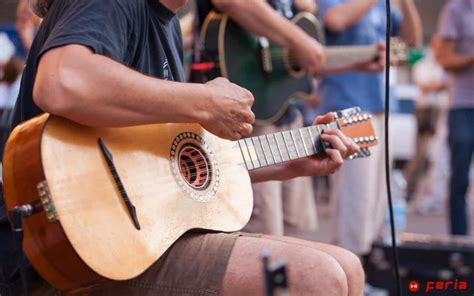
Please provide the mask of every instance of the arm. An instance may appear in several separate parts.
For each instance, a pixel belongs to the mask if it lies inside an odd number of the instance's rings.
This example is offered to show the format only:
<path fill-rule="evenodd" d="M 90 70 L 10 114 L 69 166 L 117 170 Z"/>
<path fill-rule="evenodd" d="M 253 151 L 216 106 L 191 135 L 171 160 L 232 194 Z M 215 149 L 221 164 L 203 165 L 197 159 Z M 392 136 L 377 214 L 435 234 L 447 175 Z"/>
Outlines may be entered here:
<path fill-rule="evenodd" d="M 214 80 L 206 84 L 191 84 L 166 81 L 146 76 L 130 69 L 104 56 L 93 54 L 89 48 L 79 45 L 69 45 L 48 50 L 40 59 L 33 92 L 33 100 L 44 111 L 67 118 L 85 125 L 115 127 L 154 123 L 177 122 L 197 122 L 214 134 L 229 139 L 236 139 L 243 135 L 248 135 L 252 129 L 250 124 L 254 119 L 254 114 L 249 110 L 254 98 L 249 92 L 223 79 Z"/>
<path fill-rule="evenodd" d="M 341 32 L 345 30 L 359 21 L 373 6 L 378 1 L 368 0 L 354 0 L 346 3 L 341 3 L 333 6 L 325 13 L 324 18 L 324 23 L 327 29 L 331 32 L 336 33 Z"/>
<path fill-rule="evenodd" d="M 400 0 L 400 6 L 403 17 L 399 33 L 400 38 L 404 40 L 409 46 L 414 48 L 419 47 L 422 45 L 423 36 L 421 19 L 419 15 L 416 7 L 413 0 Z"/>
<path fill-rule="evenodd" d="M 316 14 L 318 8 L 315 0 L 294 0 L 294 3 L 298 11 L 307 12 L 314 14 Z"/>
<path fill-rule="evenodd" d="M 274 43 L 289 49 L 295 53 L 298 59 L 300 65 L 310 73 L 314 73 L 320 66 L 323 61 L 324 54 L 322 46 L 319 43 L 290 21 L 276 12 L 265 0 L 254 0 L 250 1 L 234 0 L 213 0 L 212 2 L 216 8 L 226 13 L 237 23 L 245 29 L 256 34 L 267 38 Z"/>
<path fill-rule="evenodd" d="M 440 64 L 446 71 L 450 71 L 455 73 L 464 71 L 473 66 L 474 64 L 474 55 L 460 55 L 455 52 L 456 40 L 442 39 L 439 45 L 439 47 L 436 51 L 435 55 L 437 59 Z"/>
<path fill-rule="evenodd" d="M 345 136 L 338 130 L 328 130 L 321 136 L 322 140 L 327 141 L 333 147 L 325 150 L 326 156 L 309 157 L 298 159 L 267 167 L 250 171 L 251 182 L 255 183 L 273 180 L 279 180 L 281 181 L 302 176 L 320 176 L 332 174 L 338 170 L 343 163 L 343 159 L 355 153 L 359 150 L 358 146 L 349 138 Z M 332 113 L 327 114 L 316 118 L 315 124 L 329 123 L 334 119 Z"/>
<path fill-rule="evenodd" d="M 290 47 L 295 41 L 295 39 L 303 39 L 306 35 L 303 31 L 276 11 L 264 0 L 253 0 L 249 1 L 233 0 L 212 0 L 213 5 L 221 11 L 228 14 L 232 20 L 233 20 L 245 29 L 258 35 L 267 37 L 271 41 L 283 47 Z"/>

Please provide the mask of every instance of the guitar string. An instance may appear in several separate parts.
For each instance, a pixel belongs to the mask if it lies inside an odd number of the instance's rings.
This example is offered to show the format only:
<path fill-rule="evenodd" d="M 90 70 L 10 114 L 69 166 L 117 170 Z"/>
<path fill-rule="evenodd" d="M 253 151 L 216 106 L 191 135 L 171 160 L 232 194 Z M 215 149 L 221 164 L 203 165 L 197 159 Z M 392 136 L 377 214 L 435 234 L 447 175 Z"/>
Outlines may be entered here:
<path fill-rule="evenodd" d="M 78 204 L 76 200 L 64 200 L 62 201 L 56 202 L 55 205 L 61 205 L 62 211 L 61 209 L 61 213 L 64 213 L 68 211 L 67 205 L 68 206 L 72 205 L 75 207 L 71 207 L 71 209 L 75 209 L 77 204 Z M 119 174 L 123 183 L 133 183 L 134 180 L 139 179 L 143 179 L 143 174 L 140 175 L 142 176 L 128 177 L 123 177 L 123 176 Z M 116 184 L 110 183 L 106 184 L 102 186 L 96 187 L 93 189 L 97 190 L 101 190 L 116 189 Z M 140 186 L 146 186 L 150 184 L 155 184 L 156 186 L 156 181 L 151 181 L 147 183 L 141 183 Z M 273 164 L 280 163 L 290 160 L 284 160 L 280 162 L 276 162 Z M 168 179 L 163 182 L 165 186 L 166 186 Z M 196 176 L 196 174 L 191 174 L 192 176 Z M 80 177 L 75 177 L 76 179 L 80 179 Z M 260 156 L 257 155 L 257 156 L 260 160 Z M 190 166 L 195 168 L 197 166 Z M 128 186 L 123 185 L 127 188 Z M 69 186 L 65 184 L 64 186 Z M 302 157 L 306 157 L 306 154 L 305 156 Z"/>
<path fill-rule="evenodd" d="M 122 182 L 126 181 L 129 184 L 138 179 L 143 179 L 143 173 L 139 176 L 125 177 L 125 179 L 122 175 L 118 174 L 121 176 Z M 110 183 L 106 184 L 102 185 L 104 186 L 99 186 L 95 187 L 95 190 L 102 190 L 100 189 L 106 190 L 112 188 L 116 189 L 116 184 Z M 70 200 L 64 201 L 64 200 L 57 203 L 56 201 L 56 204 L 66 205 L 71 204 L 77 203 L 78 202 L 74 200 Z M 156 186 L 156 180 L 160 180 L 160 177 L 155 180 L 147 183 L 141 183 L 140 186 L 146 186 L 150 184 L 155 184 Z M 285 162 L 290 160 L 286 160 L 282 159 L 284 160 L 277 162 L 276 160 L 273 164 L 274 164 Z M 166 182 L 162 182 L 166 186 L 170 178 L 168 178 L 163 180 Z M 189 176 L 194 177 L 198 176 L 196 175 L 198 174 L 193 173 Z M 311 155 L 305 155 L 297 158 L 301 158 L 306 157 Z M 190 166 L 189 168 L 193 169 L 197 167 L 195 166 Z M 210 162 L 208 158 L 206 156 L 206 161 Z M 220 164 L 224 166 L 225 166 L 225 162 L 224 162 Z M 73 178 L 79 179 L 81 178 L 77 176 Z M 257 158 L 260 159 L 260 157 L 257 153 Z M 300 144 L 305 142 L 302 138 L 302 142 Z M 315 154 L 310 154 L 312 155 L 316 155 L 318 153 L 313 153 Z M 245 162 L 245 158 L 241 159 Z M 69 186 L 66 184 L 64 184 L 64 186 Z M 310 140 L 307 137 L 306 140 Z M 297 146 L 295 146 L 295 149 L 297 149 Z"/>
<path fill-rule="evenodd" d="M 310 134 L 305 136 L 299 141 L 293 141 L 293 145 L 289 145 L 292 147 L 294 146 L 294 149 L 290 149 L 289 153 L 290 152 L 297 152 L 298 146 L 304 145 L 304 142 L 311 143 L 313 140 Z M 261 159 L 264 153 L 270 153 L 271 150 L 268 149 L 262 145 L 261 148 L 261 154 L 257 149 L 257 147 L 254 147 L 257 159 Z M 312 126 L 315 133 L 319 133 L 318 129 L 327 129 L 327 126 L 323 124 L 323 125 Z M 186 168 L 193 170 L 198 168 L 202 165 L 191 165 Z M 192 177 L 196 177 L 199 173 L 192 173 L 188 176 Z M 212 164 L 212 162 L 206 155 L 205 158 L 207 162 Z M 186 163 L 192 162 L 192 160 L 185 160 Z M 310 155 L 304 155 L 303 157 L 314 155 L 312 152 Z M 133 177 L 126 180 L 133 181 Z M 249 155 L 252 161 L 255 159 Z M 245 162 L 247 160 L 244 158 L 241 159 Z M 289 130 L 292 131 L 296 131 L 300 129 Z M 287 139 L 283 138 L 283 141 L 288 141 Z M 309 127 L 305 127 L 302 129 L 306 129 Z M 244 144 L 247 145 L 247 144 L 244 140 Z M 270 148 L 270 145 L 268 145 L 268 148 Z M 58 180 L 58 182 L 62 180 Z M 315 136 L 318 137 L 318 135 Z"/>
<path fill-rule="evenodd" d="M 119 173 L 118 175 L 119 175 L 122 181 L 122 183 L 134 183 L 132 182 L 138 179 L 143 179 L 143 174 L 140 176 L 124 177 L 124 175 Z M 95 190 L 108 189 L 112 187 L 116 187 L 116 185 L 112 183 L 113 184 L 104 184 L 103 186 L 95 187 Z M 146 186 L 150 184 L 156 184 L 156 181 L 151 181 L 148 183 L 142 183 L 139 185 L 143 186 Z M 271 165 L 281 163 L 289 160 L 283 160 L 281 161 L 274 161 L 273 164 L 268 164 L 266 165 Z M 201 174 L 195 173 L 191 173 L 189 176 L 192 178 L 197 176 Z M 184 160 L 185 163 L 194 163 L 194 161 L 190 160 Z M 195 169 L 196 167 L 195 165 L 191 165 L 190 164 L 189 169 Z M 260 159 L 262 158 L 262 155 L 258 155 L 261 153 L 257 153 L 257 158 Z M 74 179 L 81 179 L 81 177 L 75 175 Z M 206 160 L 210 163 L 212 162 L 206 156 Z M 305 155 L 300 158 L 305 157 L 310 155 Z M 267 149 L 262 147 L 262 149 L 263 149 L 267 150 Z M 242 160 L 245 161 L 244 157 Z M 65 184 L 64 186 L 69 186 Z M 211 174 L 212 176 L 212 172 L 211 170 Z M 60 182 L 59 180 L 56 182 Z M 308 140 L 310 139 L 305 139 Z M 313 154 L 314 155 L 317 153 Z M 199 158 L 202 159 L 204 158 Z M 262 151 L 263 154 L 263 150 Z"/>
<path fill-rule="evenodd" d="M 153 183 L 157 189 L 151 189 L 154 193 L 147 194 L 146 189 L 145 191 L 141 190 L 141 198 L 136 199 L 136 195 L 132 197 L 132 201 L 141 200 L 148 198 L 155 198 L 163 192 L 160 190 L 161 186 L 168 187 L 170 179 L 175 180 L 170 177 L 170 178 L 162 180 L 158 185 L 156 181 L 149 182 L 148 184 L 138 184 L 142 187 Z M 61 214 L 67 214 L 78 209 L 78 204 L 80 208 L 84 204 L 79 201 L 75 200 L 60 200 L 59 202 L 55 200 L 54 204 L 56 208 L 59 204 L 61 208 Z M 118 189 L 116 185 L 111 183 L 99 187 L 95 187 L 95 193 L 100 189 L 104 191 L 110 190 L 114 192 Z M 102 199 L 95 199 L 92 201 L 87 201 L 87 207 L 94 207 L 99 204 L 103 204 L 105 201 Z M 127 188 L 135 188 L 135 186 L 130 186 L 124 184 L 127 192 Z M 140 178 L 143 178 L 143 174 L 141 174 Z M 129 179 L 125 179 L 128 184 Z M 108 204 L 111 202 L 105 202 Z"/>
<path fill-rule="evenodd" d="M 111 200 L 105 201 L 102 199 L 87 200 L 87 204 L 81 203 L 81 201 L 69 199 L 70 200 L 65 200 L 55 201 L 54 205 L 56 209 L 59 205 L 61 209 L 61 215 L 66 215 L 71 213 L 77 211 L 78 208 L 82 208 L 85 206 L 91 208 L 99 206 L 110 205 L 117 202 L 116 200 Z M 153 181 L 146 183 L 139 184 L 142 189 L 145 185 L 154 184 L 156 189 L 149 189 L 153 192 L 148 195 L 146 190 L 141 189 L 141 197 L 137 199 L 137 195 L 132 196 L 131 200 L 136 204 L 137 200 L 142 200 L 150 198 L 156 198 L 156 196 L 162 194 L 161 186 L 168 187 L 170 179 L 174 180 L 175 179 L 170 177 L 157 184 L 157 182 Z M 96 193 L 100 189 L 104 191 L 110 190 L 114 192 L 119 189 L 117 188 L 116 184 L 111 183 L 107 183 L 102 186 L 94 188 Z M 130 188 L 134 188 L 137 186 L 129 186 L 124 184 L 125 190 L 128 194 L 131 191 L 126 191 Z M 126 178 L 126 179 L 122 179 L 122 183 L 125 183 L 124 180 L 128 183 L 135 178 Z M 139 178 L 143 179 L 144 175 L 142 173 Z M 174 191 L 180 191 L 177 186 Z M 288 160 L 284 160 L 283 162 L 290 161 Z M 73 194 L 68 196 L 73 197 Z M 161 180 L 158 177 L 157 180 Z"/>
<path fill-rule="evenodd" d="M 312 126 L 315 132 L 318 132 L 318 126 L 319 126 L 320 129 L 326 129 L 327 127 L 323 123 L 323 125 Z M 308 143 L 312 142 L 311 136 L 304 136 L 304 138 L 300 144 L 299 142 L 300 146 L 304 141 L 305 139 Z M 200 165 L 194 166 L 196 165 L 193 165 L 186 167 L 192 170 L 196 169 L 200 167 Z M 270 150 L 267 149 L 262 146 L 262 154 L 263 153 L 270 153 Z M 206 154 L 205 159 L 207 162 L 212 164 L 212 162 L 208 157 Z M 263 154 L 259 156 L 256 150 L 255 150 L 257 158 L 263 157 Z M 189 176 L 194 177 L 198 175 L 193 173 Z M 294 130 L 290 130 L 287 132 L 294 131 L 300 130 L 298 129 L 292 129 Z M 307 129 L 309 127 L 304 127 L 300 129 L 303 129 Z M 188 159 L 183 161 L 188 162 Z M 251 137 L 247 139 L 250 139 L 255 137 Z M 245 141 L 244 140 L 244 144 L 247 145 Z M 287 141 L 284 138 L 283 141 Z M 190 163 L 193 160 L 189 160 Z M 264 149 L 266 151 L 264 152 L 263 151 Z M 254 136 L 257 137 L 259 136 Z"/>

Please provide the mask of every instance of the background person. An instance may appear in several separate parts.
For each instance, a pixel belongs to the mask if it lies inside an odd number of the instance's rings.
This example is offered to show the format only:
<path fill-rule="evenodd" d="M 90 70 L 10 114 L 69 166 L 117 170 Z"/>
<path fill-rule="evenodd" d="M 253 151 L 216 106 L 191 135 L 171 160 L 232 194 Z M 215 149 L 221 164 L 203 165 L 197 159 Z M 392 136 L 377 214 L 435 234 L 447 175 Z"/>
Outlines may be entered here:
<path fill-rule="evenodd" d="M 437 57 L 439 62 L 450 75 L 449 85 L 450 99 L 450 108 L 448 118 L 448 139 L 450 154 L 451 174 L 449 184 L 449 222 L 451 234 L 460 235 L 469 235 L 468 214 L 466 203 L 466 197 L 469 184 L 469 175 L 474 147 L 474 133 L 472 129 L 473 125 L 474 109 L 474 0 L 450 0 L 443 9 L 439 22 L 438 36 L 442 39 Z"/>
<path fill-rule="evenodd" d="M 62 0 L 53 2 L 33 42 L 24 72 L 19 99 L 15 109 L 14 126 L 44 112 L 63 117 L 84 125 L 96 127 L 119 127 L 153 123 L 198 123 L 210 132 L 225 139 L 236 140 L 251 133 L 254 116 L 250 109 L 254 98 L 250 92 L 220 77 L 205 84 L 184 83 L 182 38 L 175 13 L 186 1 L 166 0 L 156 1 L 140 0 L 86 1 Z M 222 233 L 190 232 L 181 237 L 153 266 L 136 278 L 106 286 L 91 295 L 149 295 L 179 293 L 200 294 L 204 291 L 210 294 L 255 295 L 264 289 L 260 258 L 261 248 L 266 248 L 275 256 L 285 258 L 289 266 L 290 292 L 301 295 L 360 295 L 363 281 L 363 274 L 357 257 L 337 247 L 278 236 L 251 235 L 240 233 Z M 326 150 L 327 157 L 303 159 L 253 171 L 251 175 L 252 182 L 262 182 L 275 179 L 284 180 L 299 176 L 333 173 L 342 163 L 344 158 L 357 151 L 358 147 L 339 131 L 327 131 L 322 137 L 334 147 Z M 10 266 L 14 272 L 18 267 L 16 254 L 2 249 L 0 267 Z M 45 283 L 37 295 L 56 295 L 54 290 Z M 11 232 L 1 232 L 2 247 L 11 241 Z M 332 121 L 332 114 L 318 119 L 318 123 Z M 299 280 L 311 275 L 311 281 Z"/>
<path fill-rule="evenodd" d="M 332 180 L 332 206 L 335 213 L 335 225 L 334 236 L 335 243 L 351 250 L 360 256 L 368 254 L 373 243 L 381 231 L 383 224 L 387 200 L 384 176 L 384 162 L 383 145 L 371 148 L 371 156 L 364 159 L 357 159 L 350 162 L 336 174 Z M 365 45 L 377 42 L 384 42 L 386 30 L 386 12 L 384 0 L 319 0 L 320 15 L 326 27 L 328 45 Z M 374 114 L 373 123 L 380 143 L 384 143 L 383 130 L 384 88 L 383 67 L 373 69 L 373 73 L 351 72 L 325 76 L 321 84 L 322 102 L 322 112 L 332 109 L 336 110 L 348 108 L 354 106 L 360 106 L 362 110 Z M 411 46 L 420 46 L 422 37 L 421 24 L 416 8 L 412 0 L 401 0 L 400 5 L 403 16 L 396 9 L 392 10 L 393 34 L 398 35 Z"/>

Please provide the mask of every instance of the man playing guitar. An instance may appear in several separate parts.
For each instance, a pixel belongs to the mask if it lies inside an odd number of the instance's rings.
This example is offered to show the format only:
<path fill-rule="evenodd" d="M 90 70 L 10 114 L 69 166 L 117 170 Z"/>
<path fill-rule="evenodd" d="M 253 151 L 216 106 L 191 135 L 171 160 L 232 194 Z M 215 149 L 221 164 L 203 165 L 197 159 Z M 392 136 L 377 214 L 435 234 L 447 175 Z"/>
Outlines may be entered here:
<path fill-rule="evenodd" d="M 250 92 L 222 78 L 215 79 L 205 84 L 184 83 L 182 64 L 182 41 L 177 18 L 174 13 L 187 1 L 159 0 L 92 0 L 88 1 L 54 0 L 50 6 L 31 48 L 24 73 L 21 90 L 15 112 L 14 126 L 45 111 L 85 125 L 99 127 L 120 127 L 153 123 L 184 123 L 197 122 L 212 133 L 226 139 L 236 140 L 251 134 L 254 117 L 251 108 L 253 98 Z M 333 246 L 284 237 L 241 234 L 191 232 L 184 235 L 146 272 L 134 279 L 102 287 L 91 295 L 216 295 L 255 295 L 264 290 L 259 257 L 262 248 L 268 249 L 273 256 L 285 258 L 289 266 L 290 292 L 296 295 L 361 295 L 364 277 L 358 258 L 348 251 Z M 326 175 L 335 172 L 342 164 L 344 159 L 358 150 L 357 144 L 338 131 L 327 131 L 321 138 L 332 145 L 323 158 L 307 158 L 253 171 L 250 176 L 253 182 L 290 179 L 297 176 Z M 45 283 L 37 291 L 37 296 L 57 293 Z M 331 121 L 332 115 L 328 114 L 317 119 L 318 124 Z M 2 242 L 11 238 L 2 231 Z"/>

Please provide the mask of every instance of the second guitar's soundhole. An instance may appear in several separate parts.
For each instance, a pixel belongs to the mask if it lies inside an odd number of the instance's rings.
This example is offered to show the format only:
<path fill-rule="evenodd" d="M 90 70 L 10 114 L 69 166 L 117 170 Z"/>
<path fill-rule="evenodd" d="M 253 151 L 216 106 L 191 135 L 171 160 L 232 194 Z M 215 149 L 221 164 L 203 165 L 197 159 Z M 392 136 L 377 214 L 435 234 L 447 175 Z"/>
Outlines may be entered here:
<path fill-rule="evenodd" d="M 178 155 L 179 167 L 180 172 L 181 176 L 190 187 L 196 190 L 205 190 L 209 186 L 211 179 L 212 172 L 210 164 L 209 159 L 204 151 L 200 148 L 192 144 L 186 144 L 181 147 Z"/>

